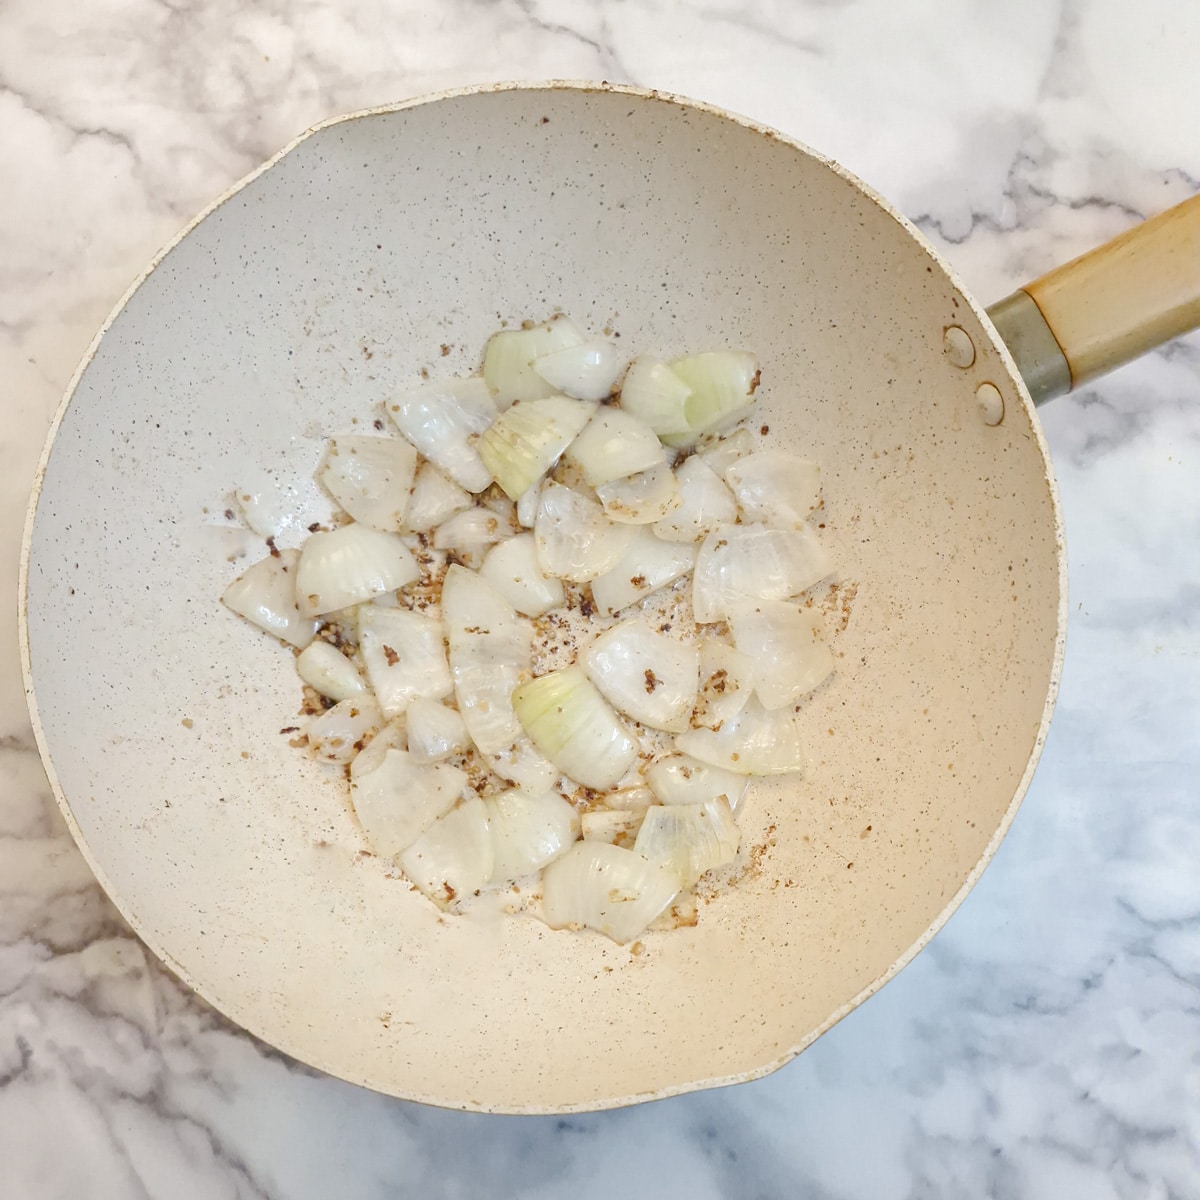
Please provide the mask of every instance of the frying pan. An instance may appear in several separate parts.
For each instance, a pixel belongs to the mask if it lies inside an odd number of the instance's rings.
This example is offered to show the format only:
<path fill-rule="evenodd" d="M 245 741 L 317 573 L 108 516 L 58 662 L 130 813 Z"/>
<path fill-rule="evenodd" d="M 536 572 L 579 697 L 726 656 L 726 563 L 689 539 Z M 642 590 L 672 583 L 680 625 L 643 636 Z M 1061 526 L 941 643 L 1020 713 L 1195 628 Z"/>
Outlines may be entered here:
<path fill-rule="evenodd" d="M 1066 567 L 1056 488 L 1033 404 L 1200 322 L 1200 209 L 1194 201 L 984 312 L 913 226 L 837 165 L 774 132 L 705 105 L 628 87 L 553 83 L 471 89 L 337 119 L 311 130 L 195 220 L 131 288 L 89 350 L 55 419 L 35 485 L 20 574 L 23 663 L 34 727 L 57 799 L 89 864 L 135 930 L 178 976 L 239 1025 L 306 1063 L 384 1092 L 450 1107 L 528 1113 L 604 1108 L 762 1075 L 782 1065 L 900 970 L 941 926 L 978 877 L 1012 820 L 1042 749 L 1063 659 Z M 821 461 L 825 479 L 824 536 L 840 572 L 823 597 L 839 671 L 802 711 L 810 761 L 802 782 L 756 782 L 745 804 L 739 878 L 701 904 L 698 923 L 624 947 L 478 902 L 463 916 L 444 916 L 370 859 L 338 784 L 278 733 L 296 721 L 297 684 L 279 647 L 226 613 L 216 601 L 226 582 L 262 551 L 221 516 L 229 492 L 264 470 L 302 522 L 328 513 L 310 478 L 326 436 L 370 419 L 385 396 L 420 376 L 473 372 L 486 337 L 503 320 L 543 316 L 559 306 L 591 329 L 610 328 L 630 355 L 746 345 L 765 367 L 758 416 L 773 443 Z"/>

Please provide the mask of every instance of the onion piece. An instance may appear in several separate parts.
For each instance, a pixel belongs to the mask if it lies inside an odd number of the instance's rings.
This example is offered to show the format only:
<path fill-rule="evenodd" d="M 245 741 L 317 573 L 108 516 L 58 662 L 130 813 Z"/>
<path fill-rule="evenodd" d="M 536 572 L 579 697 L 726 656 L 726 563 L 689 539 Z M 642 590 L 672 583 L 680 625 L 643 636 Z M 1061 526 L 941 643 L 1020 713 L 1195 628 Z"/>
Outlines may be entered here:
<path fill-rule="evenodd" d="M 646 814 L 646 808 L 629 810 L 598 809 L 583 813 L 579 819 L 582 840 L 624 845 L 631 848 Z"/>
<path fill-rule="evenodd" d="M 615 522 L 630 524 L 647 524 L 658 521 L 679 507 L 682 501 L 680 490 L 675 475 L 665 461 L 646 470 L 596 487 L 596 493 L 608 517 Z"/>
<path fill-rule="evenodd" d="M 693 390 L 662 361 L 643 355 L 630 364 L 621 386 L 620 403 L 622 408 L 646 423 L 660 436 L 689 433 L 689 427 L 686 412 L 686 404 Z"/>
<path fill-rule="evenodd" d="M 631 414 L 615 407 L 605 407 L 596 412 L 566 451 L 566 458 L 581 469 L 588 486 L 595 487 L 647 470 L 666 461 L 666 450 L 651 427 Z"/>
<path fill-rule="evenodd" d="M 587 650 L 584 658 L 586 673 L 606 699 L 620 711 L 650 727 L 671 732 L 686 730 L 696 700 L 700 650 L 656 631 L 642 618 L 632 618 L 621 622 L 599 635 Z"/>
<path fill-rule="evenodd" d="M 304 543 L 295 575 L 297 602 L 302 615 L 313 616 L 349 607 L 411 583 L 419 578 L 420 571 L 412 554 L 399 535 L 379 531 L 354 522 L 331 531 L 312 533 Z"/>
<path fill-rule="evenodd" d="M 486 808 L 480 799 L 474 796 L 438 819 L 400 855 L 400 865 L 406 876 L 435 903 L 443 907 L 460 897 L 476 893 L 490 881 L 493 863 L 493 848 Z"/>
<path fill-rule="evenodd" d="M 434 463 L 468 492 L 481 492 L 493 481 L 475 446 L 475 438 L 486 430 L 497 417 L 498 409 L 485 382 L 476 376 L 471 378 L 428 383 L 397 396 L 386 405 L 387 412 L 399 430 L 425 458 Z"/>
<path fill-rule="evenodd" d="M 539 750 L 565 774 L 586 788 L 605 789 L 616 784 L 636 760 L 638 745 L 604 698 L 579 666 L 571 666 L 543 675 L 517 687 L 512 694 L 512 704 L 518 719 Z"/>
<path fill-rule="evenodd" d="M 730 606 L 729 619 L 736 647 L 757 664 L 755 691 L 764 708 L 773 709 L 793 704 L 803 695 L 818 686 L 834 669 L 833 655 L 825 641 L 823 621 L 817 612 L 785 601 L 759 600 Z"/>
<path fill-rule="evenodd" d="M 564 602 L 565 595 L 561 580 L 544 575 L 539 566 L 534 535 L 525 532 L 500 543 L 489 551 L 479 571 L 480 575 L 501 593 L 518 612 L 530 617 L 539 616 Z"/>
<path fill-rule="evenodd" d="M 440 622 L 414 611 L 365 605 L 359 613 L 359 639 L 360 651 L 371 687 L 384 714 L 390 718 L 404 713 L 410 701 L 417 696 L 437 700 L 449 695 L 453 689 Z"/>
<path fill-rule="evenodd" d="M 561 395 L 515 403 L 479 438 L 478 452 L 498 484 L 511 499 L 517 500 L 550 469 L 589 421 L 596 407 L 594 403 L 576 400 Z"/>
<path fill-rule="evenodd" d="M 725 479 L 735 496 L 744 521 L 761 523 L 780 528 L 797 528 L 802 526 L 806 517 L 821 505 L 820 469 L 816 463 L 795 457 L 781 450 L 769 448 L 735 460 L 725 469 Z"/>
<path fill-rule="evenodd" d="M 741 711 L 753 694 L 756 677 L 756 659 L 714 638 L 703 638 L 700 645 L 700 681 L 692 724 L 717 728 Z M 765 656 L 769 658 L 771 652 L 767 651 Z"/>
<path fill-rule="evenodd" d="M 417 471 L 406 515 L 406 527 L 413 532 L 427 532 L 444 523 L 456 513 L 470 509 L 473 503 L 471 495 L 430 462 L 423 462 Z"/>
<path fill-rule="evenodd" d="M 745 600 L 762 599 L 785 599 L 804 591 L 831 573 L 832 566 L 826 552 L 811 529 L 782 530 L 759 526 L 740 526 L 728 525 L 711 532 L 700 548 L 693 577 L 693 605 L 696 620 L 702 624 L 727 617 L 731 605 Z"/>
<path fill-rule="evenodd" d="M 711 439 L 702 439 L 697 448 L 696 456 L 702 460 L 722 479 L 730 466 L 741 458 L 753 453 L 758 449 L 758 443 L 750 430 L 743 426 Z"/>
<path fill-rule="evenodd" d="M 276 537 L 287 527 L 296 523 L 296 510 L 302 507 L 296 485 L 285 475 L 281 479 L 269 470 L 258 469 L 248 472 L 250 478 L 241 480 L 241 486 L 234 489 L 235 502 L 245 524 L 262 538 Z"/>
<path fill-rule="evenodd" d="M 635 784 L 604 793 L 603 800 L 604 805 L 610 809 L 626 811 L 640 811 L 655 803 L 655 795 L 645 784 Z"/>
<path fill-rule="evenodd" d="M 705 460 L 698 456 L 691 456 L 682 463 L 675 473 L 681 501 L 675 509 L 654 523 L 653 532 L 660 539 L 673 542 L 692 542 L 701 540 L 710 532 L 724 524 L 733 523 L 737 515 L 737 506 L 734 496 Z"/>
<path fill-rule="evenodd" d="M 696 560 L 697 546 L 693 544 L 677 544 L 665 542 L 657 538 L 644 527 L 631 527 L 632 538 L 620 560 L 609 570 L 591 581 L 593 599 L 603 612 L 611 615 L 693 570 Z"/>
<path fill-rule="evenodd" d="M 433 547 L 452 552 L 457 560 L 469 566 L 478 567 L 490 547 L 511 536 L 514 530 L 501 516 L 486 508 L 475 507 L 456 514 L 437 528 L 433 538 Z"/>
<path fill-rule="evenodd" d="M 358 522 L 382 531 L 398 532 L 402 529 L 416 470 L 417 453 L 408 442 L 398 438 L 361 435 L 343 435 L 330 439 L 326 459 L 318 478 L 339 506 Z"/>
<path fill-rule="evenodd" d="M 301 679 L 319 693 L 336 701 L 342 701 L 366 692 L 366 686 L 356 666 L 334 646 L 323 640 L 318 639 L 309 644 L 296 658 L 296 667 Z"/>
<path fill-rule="evenodd" d="M 405 714 L 408 749 L 414 761 L 423 764 L 433 763 L 465 751 L 470 743 L 462 716 L 455 710 L 435 700 L 417 695 L 410 701 Z"/>
<path fill-rule="evenodd" d="M 722 795 L 699 804 L 686 804 L 652 807 L 647 813 L 637 835 L 635 850 L 652 861 L 663 861 L 675 874 L 681 888 L 691 887 L 705 872 L 734 861 L 740 844 L 740 834 L 728 800 Z"/>
<path fill-rule="evenodd" d="M 693 444 L 701 434 L 718 432 L 735 424 L 746 416 L 754 402 L 753 394 L 758 385 L 760 373 L 756 356 L 745 351 L 717 351 L 700 353 L 675 360 L 670 365 L 671 369 L 693 392 L 684 405 L 689 430 L 685 433 L 665 436 L 664 440 L 668 445 L 685 446 Z"/>
<path fill-rule="evenodd" d="M 803 770 L 804 752 L 794 710 L 788 707 L 767 711 L 756 698 L 751 698 L 742 711 L 725 723 L 719 730 L 693 729 L 675 736 L 676 747 L 683 753 L 707 763 L 741 774 L 754 776 L 783 774 Z"/>
<path fill-rule="evenodd" d="M 442 593 L 442 614 L 449 647 L 449 662 L 458 708 L 473 742 L 498 775 L 537 795 L 551 787 L 560 773 L 536 750 L 525 734 L 512 706 L 511 693 L 532 668 L 532 629 L 488 581 L 460 565 L 452 565 L 446 573 Z"/>
<path fill-rule="evenodd" d="M 533 797 L 517 788 L 489 797 L 484 801 L 491 831 L 494 859 L 491 879 L 497 882 L 517 878 L 543 867 L 566 852 L 579 836 L 579 817 L 572 805 L 554 790 Z"/>
<path fill-rule="evenodd" d="M 597 841 L 575 843 L 568 853 L 547 867 L 543 877 L 543 917 L 551 927 L 585 926 L 608 936 L 618 943 L 625 943 L 638 936 L 673 900 L 679 889 L 678 881 L 671 869 L 663 863 L 652 862 L 634 851 Z"/>
<path fill-rule="evenodd" d="M 316 757 L 326 762 L 341 763 L 349 762 L 367 742 L 373 732 L 382 726 L 383 718 L 378 705 L 368 694 L 338 702 L 331 708 L 310 720 L 305 729 L 309 748 Z"/>
<path fill-rule="evenodd" d="M 498 406 L 502 409 L 519 400 L 533 400 L 553 395 L 557 391 L 534 371 L 534 362 L 562 349 L 582 344 L 585 340 L 584 335 L 570 319 L 560 314 L 541 324 L 524 329 L 496 332 L 488 341 L 484 354 L 483 376 Z"/>
<path fill-rule="evenodd" d="M 269 556 L 254 564 L 227 586 L 221 597 L 222 602 L 232 611 L 258 627 L 287 643 L 301 649 L 309 645 L 315 635 L 317 623 L 312 617 L 302 615 L 298 608 L 295 583 L 300 556 L 300 551 L 290 549 L 279 552 L 279 556 Z"/>
<path fill-rule="evenodd" d="M 576 582 L 589 581 L 611 569 L 625 554 L 634 534 L 631 527 L 614 523 L 605 516 L 599 504 L 578 492 L 548 480 L 542 489 L 534 529 L 534 535 L 538 564 L 544 574 Z"/>
<path fill-rule="evenodd" d="M 516 518 L 518 525 L 525 529 L 532 530 L 535 523 L 538 506 L 540 502 L 541 483 L 539 482 L 526 490 L 516 503 Z"/>
<path fill-rule="evenodd" d="M 469 779 L 465 772 L 449 764 L 420 764 L 407 752 L 395 748 L 387 750 L 381 762 L 371 772 L 353 774 L 351 781 L 351 801 L 368 842 L 379 857 L 390 860 L 410 846 L 456 803 Z"/>
<path fill-rule="evenodd" d="M 615 348 L 609 343 L 601 341 L 589 341 L 541 355 L 532 363 L 534 372 L 553 388 L 569 396 L 582 400 L 601 401 L 611 394 L 621 368 L 620 361 Z"/>
<path fill-rule="evenodd" d="M 388 750 L 392 749 L 405 750 L 407 746 L 406 724 L 404 718 L 400 717 L 384 724 L 371 737 L 362 750 L 355 755 L 349 766 L 349 774 L 352 781 L 360 776 L 368 774 L 382 764 Z"/>
<path fill-rule="evenodd" d="M 702 804 L 721 795 L 727 800 L 732 811 L 736 811 L 750 783 L 746 776 L 708 764 L 684 754 L 674 754 L 651 764 L 644 773 L 652 793 L 663 805 Z"/>

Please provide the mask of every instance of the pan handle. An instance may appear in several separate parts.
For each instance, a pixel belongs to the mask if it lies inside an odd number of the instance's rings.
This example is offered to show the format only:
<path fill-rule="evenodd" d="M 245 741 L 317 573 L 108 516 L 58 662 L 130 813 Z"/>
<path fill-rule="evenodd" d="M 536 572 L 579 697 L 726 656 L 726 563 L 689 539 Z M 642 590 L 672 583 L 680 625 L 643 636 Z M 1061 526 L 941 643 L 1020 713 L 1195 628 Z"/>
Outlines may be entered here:
<path fill-rule="evenodd" d="M 1036 404 L 1066 393 L 1173 338 L 1200 326 L 1200 198 L 1198 194 L 1039 278 L 989 308 L 987 313 L 1013 356 Z"/>

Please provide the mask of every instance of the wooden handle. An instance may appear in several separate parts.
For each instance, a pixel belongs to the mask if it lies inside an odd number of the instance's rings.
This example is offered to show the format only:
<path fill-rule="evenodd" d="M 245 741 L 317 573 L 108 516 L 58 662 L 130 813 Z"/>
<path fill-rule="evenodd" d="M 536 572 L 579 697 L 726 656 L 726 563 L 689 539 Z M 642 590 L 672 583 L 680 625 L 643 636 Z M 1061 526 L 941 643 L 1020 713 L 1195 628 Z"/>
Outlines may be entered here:
<path fill-rule="evenodd" d="M 1072 387 L 1111 370 L 1174 337 L 1200 326 L 1200 198 L 1199 194 L 1043 276 L 1023 289 L 1035 301 L 1069 365 Z"/>

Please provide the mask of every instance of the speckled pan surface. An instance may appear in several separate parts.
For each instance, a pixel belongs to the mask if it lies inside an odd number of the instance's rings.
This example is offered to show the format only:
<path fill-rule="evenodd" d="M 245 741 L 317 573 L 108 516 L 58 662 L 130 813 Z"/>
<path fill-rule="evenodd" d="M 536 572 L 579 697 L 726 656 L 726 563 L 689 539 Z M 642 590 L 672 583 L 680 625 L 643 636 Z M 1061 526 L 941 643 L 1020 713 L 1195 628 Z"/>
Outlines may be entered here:
<path fill-rule="evenodd" d="M 555 85 L 468 91 L 332 123 L 308 135 L 201 219 L 132 291 L 85 363 L 53 432 L 27 537 L 23 578 L 26 670 L 37 733 L 63 810 L 101 880 L 148 945 L 213 1004 L 257 1035 L 316 1067 L 390 1093 L 456 1107 L 525 1112 L 599 1108 L 765 1073 L 788 1059 L 908 960 L 971 884 L 1008 824 L 1038 755 L 1061 660 L 1063 561 L 1056 497 L 1037 425 L 980 313 L 920 238 L 854 181 L 802 147 L 705 107 L 626 89 Z M 484 339 L 502 318 L 538 317 L 559 306 L 593 328 L 612 327 L 630 355 L 744 343 L 762 359 L 761 421 L 778 444 L 821 460 L 826 480 L 825 538 L 842 570 L 830 611 L 840 670 L 803 712 L 812 765 L 800 785 L 757 784 L 746 803 L 743 878 L 702 906 L 697 926 L 645 937 L 643 953 L 478 906 L 465 918 L 444 917 L 368 857 L 339 787 L 278 733 L 296 720 L 298 688 L 283 651 L 218 606 L 220 590 L 248 562 L 221 512 L 231 489 L 265 467 L 295 493 L 302 514 L 326 511 L 308 478 L 325 436 L 370 420 L 388 393 L 420 375 L 474 371 Z M 977 351 L 970 367 L 955 366 L 942 350 L 948 325 L 965 329 Z M 973 394 L 986 381 L 1000 389 L 1006 415 L 994 428 L 981 421 Z"/>

